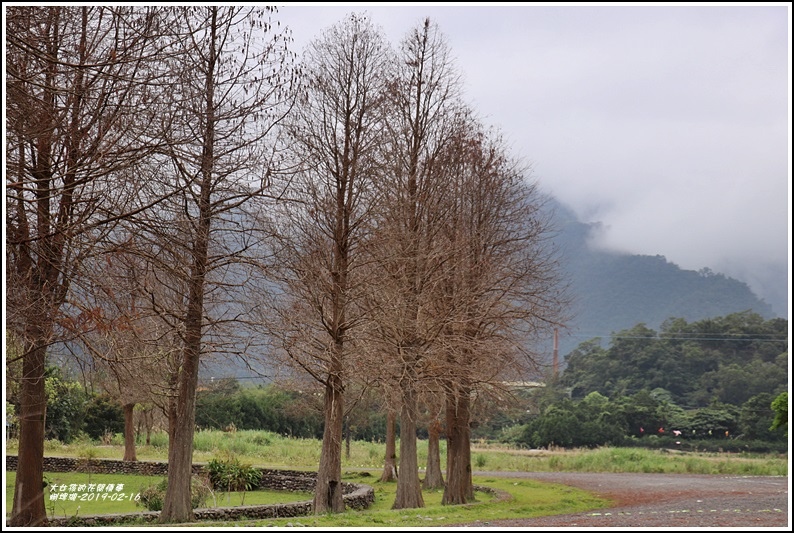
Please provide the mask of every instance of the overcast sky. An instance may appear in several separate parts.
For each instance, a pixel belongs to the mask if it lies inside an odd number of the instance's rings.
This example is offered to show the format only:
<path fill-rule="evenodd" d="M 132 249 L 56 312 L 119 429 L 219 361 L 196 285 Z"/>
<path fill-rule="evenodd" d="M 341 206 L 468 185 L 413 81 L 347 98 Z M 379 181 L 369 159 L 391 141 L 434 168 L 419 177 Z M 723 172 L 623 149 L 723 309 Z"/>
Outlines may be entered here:
<path fill-rule="evenodd" d="M 350 12 L 368 12 L 394 46 L 426 16 L 437 23 L 447 39 L 464 79 L 466 99 L 481 113 L 487 123 L 500 127 L 517 155 L 531 162 L 540 187 L 574 210 L 583 222 L 602 222 L 607 229 L 599 245 L 631 253 L 661 255 L 685 269 L 698 270 L 704 267 L 744 280 L 769 302 L 771 291 L 788 293 L 790 249 L 791 44 L 790 35 L 791 10 L 788 4 L 701 6 L 636 5 L 632 6 L 583 5 L 398 3 L 394 4 L 344 3 L 340 4 L 288 4 L 280 7 L 277 18 L 292 31 L 296 52 Z"/>

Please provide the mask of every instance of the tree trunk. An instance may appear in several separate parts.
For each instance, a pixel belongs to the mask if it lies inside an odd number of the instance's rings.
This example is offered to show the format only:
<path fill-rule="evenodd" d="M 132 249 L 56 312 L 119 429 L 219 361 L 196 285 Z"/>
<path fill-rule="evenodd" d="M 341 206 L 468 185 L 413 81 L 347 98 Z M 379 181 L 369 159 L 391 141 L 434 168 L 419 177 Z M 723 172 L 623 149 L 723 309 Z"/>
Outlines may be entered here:
<path fill-rule="evenodd" d="M 18 462 L 12 511 L 8 525 L 13 527 L 24 526 L 47 526 L 47 521 L 43 490 L 44 422 L 46 403 L 46 394 L 44 380 L 46 345 L 41 342 L 31 348 L 24 346 L 28 352 L 23 360 L 23 377 L 21 385 L 21 407 L 19 421 L 20 430 L 18 452 Z"/>
<path fill-rule="evenodd" d="M 418 470 L 416 423 L 416 395 L 414 391 L 414 382 L 401 383 L 402 403 L 400 417 L 400 448 L 399 467 L 400 475 L 397 481 L 397 491 L 393 509 L 416 508 L 424 507 Z"/>
<path fill-rule="evenodd" d="M 162 510 L 159 519 L 159 523 L 185 522 L 193 520 L 191 493 L 192 459 L 195 424 L 195 402 L 199 364 L 199 350 L 190 350 L 186 348 L 183 365 L 180 375 L 175 415 L 170 422 L 173 426 L 169 431 L 168 477 L 167 488 Z"/>
<path fill-rule="evenodd" d="M 201 349 L 203 318 L 204 285 L 206 272 L 209 231 L 209 179 L 205 178 L 202 187 L 202 206 L 194 252 L 194 264 L 192 269 L 187 310 L 185 318 L 185 337 L 181 368 L 178 374 L 176 402 L 172 403 L 169 424 L 169 438 L 168 485 L 159 521 L 163 523 L 192 521 L 193 517 L 191 498 L 192 457 L 195 426 L 195 406 Z"/>
<path fill-rule="evenodd" d="M 347 419 L 344 426 L 345 430 L 345 455 L 348 460 L 350 459 L 351 451 L 351 439 L 352 439 L 350 427 Z"/>
<path fill-rule="evenodd" d="M 474 501 L 471 461 L 470 432 L 470 391 L 468 386 L 458 385 L 447 393 L 446 404 L 447 461 L 447 483 L 442 499 L 442 504 L 462 504 L 469 503 Z"/>
<path fill-rule="evenodd" d="M 390 408 L 387 413 L 386 432 L 386 449 L 383 473 L 380 479 L 381 482 L 391 482 L 396 480 L 398 476 L 396 465 L 396 414 Z"/>
<path fill-rule="evenodd" d="M 153 416 L 151 408 L 148 408 L 143 411 L 145 428 L 146 434 L 145 442 L 146 446 L 150 445 L 151 434 L 153 423 Z"/>
<path fill-rule="evenodd" d="M 125 422 L 124 429 L 124 436 L 125 448 L 123 461 L 137 461 L 135 437 L 134 416 L 134 403 L 130 403 L 123 406 Z"/>
<path fill-rule="evenodd" d="M 329 376 L 326 386 L 324 404 L 324 429 L 321 454 L 317 480 L 313 502 L 313 512 L 316 514 L 344 512 L 344 506 L 341 476 L 341 462 L 343 423 L 343 386 L 341 378 L 338 373 L 333 373 Z"/>
<path fill-rule="evenodd" d="M 426 472 L 422 487 L 424 489 L 439 489 L 444 487 L 444 481 L 440 465 L 440 448 L 439 444 L 441 429 L 441 423 L 435 418 L 429 425 L 428 430 L 429 434 L 428 445 L 428 452 Z"/>

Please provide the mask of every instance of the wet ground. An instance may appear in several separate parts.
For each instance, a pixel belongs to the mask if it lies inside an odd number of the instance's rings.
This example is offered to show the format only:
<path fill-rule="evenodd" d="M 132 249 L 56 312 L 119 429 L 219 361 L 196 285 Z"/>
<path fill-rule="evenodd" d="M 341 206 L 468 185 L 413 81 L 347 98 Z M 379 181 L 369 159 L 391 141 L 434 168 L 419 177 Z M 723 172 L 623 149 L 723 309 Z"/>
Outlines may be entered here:
<path fill-rule="evenodd" d="M 587 473 L 475 472 L 475 475 L 492 475 L 502 477 L 519 477 L 574 486 L 589 491 L 614 502 L 613 507 L 583 513 L 536 518 L 501 520 L 484 523 L 459 524 L 460 526 L 479 527 L 543 529 L 596 527 L 601 528 L 637 528 L 641 527 L 690 529 L 697 528 L 771 528 L 791 531 L 789 477 L 667 474 L 609 473 Z"/>

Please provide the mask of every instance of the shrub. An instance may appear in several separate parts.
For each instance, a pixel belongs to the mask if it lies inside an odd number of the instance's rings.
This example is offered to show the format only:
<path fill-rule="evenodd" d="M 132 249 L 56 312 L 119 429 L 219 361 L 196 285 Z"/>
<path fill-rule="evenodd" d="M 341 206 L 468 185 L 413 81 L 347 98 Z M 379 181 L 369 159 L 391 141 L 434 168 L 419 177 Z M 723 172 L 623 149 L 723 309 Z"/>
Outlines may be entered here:
<path fill-rule="evenodd" d="M 144 488 L 140 490 L 140 500 L 135 504 L 144 506 L 150 511 L 161 511 L 163 507 L 165 495 L 167 488 L 167 479 L 163 479 L 161 482 Z M 207 482 L 198 476 L 191 476 L 191 504 L 193 509 L 205 506 L 211 494 L 211 490 Z"/>
<path fill-rule="evenodd" d="M 93 396 L 85 405 L 84 426 L 84 430 L 92 439 L 99 440 L 107 433 L 111 434 L 124 431 L 124 417 L 123 410 L 119 402 L 106 394 Z"/>
<path fill-rule="evenodd" d="M 207 466 L 210 484 L 214 488 L 229 491 L 244 491 L 251 490 L 258 487 L 262 477 L 262 471 L 247 464 L 241 464 L 238 458 L 231 457 L 224 460 L 219 460 L 214 458 L 209 461 Z"/>
<path fill-rule="evenodd" d="M 135 504 L 145 506 L 150 511 L 161 511 L 163 507 L 165 493 L 167 488 L 167 479 L 163 479 L 160 483 L 143 488 L 140 492 L 140 500 Z"/>

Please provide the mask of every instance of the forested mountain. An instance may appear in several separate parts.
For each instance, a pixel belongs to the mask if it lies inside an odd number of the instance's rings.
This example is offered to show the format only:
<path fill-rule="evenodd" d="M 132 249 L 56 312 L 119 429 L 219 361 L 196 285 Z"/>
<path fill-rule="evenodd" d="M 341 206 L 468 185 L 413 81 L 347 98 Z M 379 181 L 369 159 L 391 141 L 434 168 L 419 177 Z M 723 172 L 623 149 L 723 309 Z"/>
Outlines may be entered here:
<path fill-rule="evenodd" d="M 570 293 L 573 299 L 569 332 L 561 332 L 559 351 L 561 359 L 581 342 L 597 337 L 608 338 L 610 334 L 642 323 L 657 330 L 666 319 L 674 317 L 692 321 L 750 310 L 768 319 L 776 316 L 771 306 L 756 296 L 747 284 L 706 268 L 699 271 L 684 270 L 661 255 L 654 256 L 613 253 L 593 250 L 588 245 L 588 240 L 599 225 L 580 222 L 570 210 L 552 199 L 550 203 L 557 231 L 554 241 L 561 254 L 561 264 L 570 279 Z"/>

